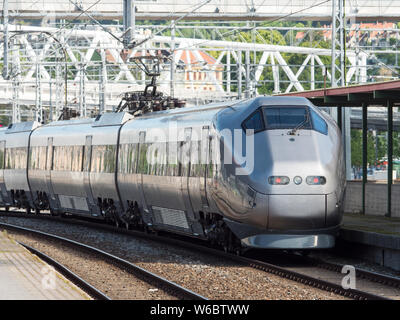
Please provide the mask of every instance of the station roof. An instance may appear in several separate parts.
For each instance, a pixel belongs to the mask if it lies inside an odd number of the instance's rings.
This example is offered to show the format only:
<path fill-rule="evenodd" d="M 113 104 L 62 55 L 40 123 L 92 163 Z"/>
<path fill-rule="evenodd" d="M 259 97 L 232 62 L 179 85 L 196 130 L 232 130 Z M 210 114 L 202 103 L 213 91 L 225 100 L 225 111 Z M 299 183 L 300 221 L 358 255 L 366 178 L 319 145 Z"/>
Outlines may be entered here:
<path fill-rule="evenodd" d="M 400 80 L 394 80 L 396 81 L 379 82 L 335 88 L 329 88 L 291 93 L 278 94 L 284 96 L 299 96 L 307 98 L 313 102 L 316 106 L 360 106 L 364 103 L 368 105 L 387 105 L 388 101 L 394 104 L 400 105 Z"/>

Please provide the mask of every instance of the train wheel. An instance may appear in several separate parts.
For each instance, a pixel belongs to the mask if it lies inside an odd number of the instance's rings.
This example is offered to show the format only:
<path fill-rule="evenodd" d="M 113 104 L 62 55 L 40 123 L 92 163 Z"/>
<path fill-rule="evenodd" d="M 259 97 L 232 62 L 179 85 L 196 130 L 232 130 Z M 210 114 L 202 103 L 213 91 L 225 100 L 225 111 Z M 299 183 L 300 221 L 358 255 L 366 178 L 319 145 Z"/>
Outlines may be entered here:
<path fill-rule="evenodd" d="M 25 212 L 26 210 L 26 214 L 30 214 L 31 212 L 31 208 L 30 207 L 26 207 Z"/>

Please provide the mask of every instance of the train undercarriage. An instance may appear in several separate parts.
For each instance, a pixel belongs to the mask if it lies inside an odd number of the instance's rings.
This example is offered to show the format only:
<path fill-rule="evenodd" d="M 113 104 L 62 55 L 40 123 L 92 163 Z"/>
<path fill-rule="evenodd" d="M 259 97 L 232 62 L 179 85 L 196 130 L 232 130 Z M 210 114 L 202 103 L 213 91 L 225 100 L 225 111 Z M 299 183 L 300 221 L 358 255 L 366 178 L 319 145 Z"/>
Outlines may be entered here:
<path fill-rule="evenodd" d="M 161 231 L 169 232 L 168 229 L 145 223 L 142 217 L 141 211 L 136 201 L 128 201 L 127 208 L 123 214 L 119 214 L 121 211 L 120 206 L 111 199 L 98 198 L 96 206 L 101 215 L 93 221 L 102 220 L 119 228 L 124 228 L 128 230 L 135 230 L 157 234 Z M 224 221 L 222 216 L 217 214 L 200 212 L 200 217 L 199 221 L 203 228 L 204 234 L 202 237 L 197 237 L 190 234 L 183 234 L 188 236 L 202 239 L 208 242 L 211 246 L 220 248 L 226 252 L 230 252 L 240 254 L 244 249 L 241 245 L 240 239 L 237 238 Z M 61 208 L 57 209 L 52 208 L 50 204 L 49 197 L 46 192 L 38 192 L 35 196 L 31 204 L 26 193 L 22 190 L 12 190 L 11 195 L 13 202 L 13 207 L 20 209 L 25 209 L 26 214 L 40 214 L 48 211 L 52 215 L 58 215 L 62 217 L 71 216 L 81 217 L 89 215 L 78 214 Z M 10 207 L 6 205 L 6 212 Z"/>

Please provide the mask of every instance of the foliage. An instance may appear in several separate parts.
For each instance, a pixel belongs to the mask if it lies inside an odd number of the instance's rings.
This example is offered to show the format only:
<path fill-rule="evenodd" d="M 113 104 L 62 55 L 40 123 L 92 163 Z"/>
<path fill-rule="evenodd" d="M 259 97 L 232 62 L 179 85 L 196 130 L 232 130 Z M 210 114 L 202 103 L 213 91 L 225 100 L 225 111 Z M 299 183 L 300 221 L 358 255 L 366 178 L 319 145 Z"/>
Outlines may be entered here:
<path fill-rule="evenodd" d="M 367 160 L 368 164 L 373 165 L 378 160 L 383 158 L 387 156 L 387 134 L 384 132 L 376 132 L 376 139 L 373 135 L 372 131 L 368 131 L 367 138 Z M 351 162 L 353 166 L 362 167 L 362 130 L 356 129 L 351 129 Z M 393 132 L 393 158 L 400 158 L 400 132 Z"/>

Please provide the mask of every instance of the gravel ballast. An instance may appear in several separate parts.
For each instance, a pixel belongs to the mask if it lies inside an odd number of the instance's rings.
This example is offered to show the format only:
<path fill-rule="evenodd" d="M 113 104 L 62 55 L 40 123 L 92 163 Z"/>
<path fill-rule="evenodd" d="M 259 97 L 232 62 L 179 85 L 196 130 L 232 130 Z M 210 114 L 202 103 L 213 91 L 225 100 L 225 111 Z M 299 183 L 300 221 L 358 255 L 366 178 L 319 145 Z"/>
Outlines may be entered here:
<path fill-rule="evenodd" d="M 55 234 L 102 249 L 138 265 L 154 273 L 210 299 L 250 299 L 285 300 L 321 300 L 344 299 L 342 296 L 298 283 L 278 276 L 228 261 L 224 261 L 215 256 L 208 255 L 169 245 L 103 230 L 61 222 L 41 219 L 31 219 L 11 217 L 0 217 L 0 221 Z M 123 299 L 136 299 L 127 293 L 137 287 L 129 283 L 130 279 L 120 280 L 112 276 L 114 271 L 110 269 L 106 272 L 99 266 L 98 273 L 104 272 L 106 285 L 112 287 L 116 286 L 121 288 L 119 297 Z M 144 294 L 142 299 L 164 299 L 157 291 L 146 298 Z M 51 253 L 51 244 L 41 243 L 36 242 L 36 246 L 46 246 L 50 252 L 45 252 L 57 260 Z M 152 288 L 145 287 L 147 291 Z"/>
<path fill-rule="evenodd" d="M 30 246 L 50 256 L 76 274 L 104 293 L 113 300 L 168 300 L 176 298 L 161 290 L 152 286 L 114 265 L 105 261 L 100 257 L 90 253 L 84 252 L 81 250 L 72 248 L 58 241 L 54 241 L 28 234 L 24 235 L 17 231 L 8 231 L 8 234 L 15 240 Z"/>

